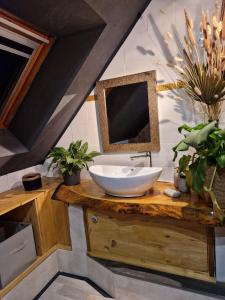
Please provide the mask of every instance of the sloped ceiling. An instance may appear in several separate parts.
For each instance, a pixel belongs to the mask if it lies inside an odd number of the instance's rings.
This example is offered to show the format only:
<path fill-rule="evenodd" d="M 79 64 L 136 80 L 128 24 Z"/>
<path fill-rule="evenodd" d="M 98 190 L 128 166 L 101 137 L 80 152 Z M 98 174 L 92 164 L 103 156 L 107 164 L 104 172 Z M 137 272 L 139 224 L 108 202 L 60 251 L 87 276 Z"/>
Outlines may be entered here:
<path fill-rule="evenodd" d="M 101 24 L 105 24 L 103 20 L 93 8 L 86 2 L 82 0 L 49 0 L 41 1 L 31 0 L 4 0 L 0 2 L 1 8 L 11 12 L 11 13 L 20 18 L 31 24 L 44 33 L 59 37 L 70 35 L 74 34 L 74 33 L 93 28 L 98 26 Z M 110 2 L 110 0 L 106 0 L 106 2 Z"/>
<path fill-rule="evenodd" d="M 35 0 L 1 0 L 0 7 L 23 19 L 43 32 L 55 37 L 56 41 L 31 86 L 22 104 L 13 119 L 8 129 L 0 130 L 0 175 L 22 169 L 43 162 L 50 148 L 54 146 L 78 111 L 99 78 L 146 7 L 151 0 L 49 0 L 42 1 Z"/>

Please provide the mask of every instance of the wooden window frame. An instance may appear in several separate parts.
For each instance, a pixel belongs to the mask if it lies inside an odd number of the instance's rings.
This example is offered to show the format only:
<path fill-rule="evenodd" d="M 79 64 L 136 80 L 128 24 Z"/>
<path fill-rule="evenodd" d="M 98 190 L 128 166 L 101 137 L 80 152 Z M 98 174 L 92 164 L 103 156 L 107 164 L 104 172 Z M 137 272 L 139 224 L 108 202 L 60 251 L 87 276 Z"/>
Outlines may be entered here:
<path fill-rule="evenodd" d="M 10 30 L 10 33 L 18 34 L 22 37 L 28 38 L 32 41 L 38 44 L 37 48 L 35 49 L 30 57 L 28 62 L 23 71 L 16 84 L 10 93 L 6 101 L 0 114 L 0 128 L 7 128 L 29 89 L 32 82 L 40 68 L 54 42 L 54 38 L 43 34 L 21 20 L 5 11 L 0 8 L 0 29 Z"/>

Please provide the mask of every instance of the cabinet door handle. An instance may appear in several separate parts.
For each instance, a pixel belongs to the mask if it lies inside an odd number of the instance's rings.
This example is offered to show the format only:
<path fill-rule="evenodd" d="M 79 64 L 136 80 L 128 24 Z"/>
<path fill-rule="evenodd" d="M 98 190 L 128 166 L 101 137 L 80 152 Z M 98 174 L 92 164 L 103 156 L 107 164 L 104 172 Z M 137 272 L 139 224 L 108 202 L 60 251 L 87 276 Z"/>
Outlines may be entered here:
<path fill-rule="evenodd" d="M 24 242 L 16 248 L 9 252 L 11 253 L 8 254 L 12 255 L 21 251 L 26 247 L 27 243 L 28 242 Z"/>
<path fill-rule="evenodd" d="M 98 217 L 94 215 L 91 217 L 92 222 L 95 224 L 98 222 Z"/>

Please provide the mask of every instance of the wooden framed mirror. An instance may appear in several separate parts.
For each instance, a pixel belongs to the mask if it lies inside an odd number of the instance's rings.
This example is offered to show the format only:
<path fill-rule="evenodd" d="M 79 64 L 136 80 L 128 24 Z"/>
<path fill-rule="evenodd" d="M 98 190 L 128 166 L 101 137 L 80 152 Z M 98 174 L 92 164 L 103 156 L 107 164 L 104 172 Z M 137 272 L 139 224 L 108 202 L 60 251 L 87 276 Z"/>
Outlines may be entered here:
<path fill-rule="evenodd" d="M 159 133 L 158 114 L 156 88 L 156 71 L 149 71 L 142 73 L 120 77 L 112 79 L 100 81 L 96 82 L 96 94 L 98 103 L 100 124 L 102 137 L 103 148 L 103 152 L 155 151 L 160 151 Z"/>

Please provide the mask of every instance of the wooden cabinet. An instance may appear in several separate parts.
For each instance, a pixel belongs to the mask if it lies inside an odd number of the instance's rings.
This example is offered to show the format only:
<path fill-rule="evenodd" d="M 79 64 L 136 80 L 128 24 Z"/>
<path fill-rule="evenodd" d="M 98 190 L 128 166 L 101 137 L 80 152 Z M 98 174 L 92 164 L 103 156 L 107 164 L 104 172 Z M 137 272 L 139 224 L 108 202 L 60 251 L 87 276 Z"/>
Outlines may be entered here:
<path fill-rule="evenodd" d="M 52 253 L 59 248 L 70 250 L 71 246 L 68 213 L 68 205 L 60 201 L 52 200 L 52 195 L 59 183 L 53 179 L 43 180 L 43 188 L 35 191 L 26 192 L 21 188 L 8 191 L 0 194 L 0 219 L 7 220 L 31 223 L 33 230 L 36 249 L 38 257 L 35 262 L 10 283 L 4 289 L 0 290 L 0 299 L 5 295 L 40 264 Z"/>
<path fill-rule="evenodd" d="M 88 252 L 91 256 L 102 258 L 161 271 L 204 280 L 213 281 L 214 269 L 213 232 L 208 226 L 180 220 L 174 220 L 163 218 L 153 218 L 141 216 L 130 216 L 108 213 L 100 213 L 91 209 L 87 209 L 86 215 L 88 243 L 89 247 Z"/>
<path fill-rule="evenodd" d="M 42 189 L 31 192 L 25 192 L 21 189 L 19 189 L 0 194 L 0 204 L 4 202 L 8 197 L 8 212 L 3 211 L 3 213 L 0 212 L 1 218 L 3 219 L 27 222 L 32 224 L 36 246 L 37 254 L 40 256 L 46 253 L 50 249 L 57 244 L 64 246 L 70 247 L 71 244 L 70 239 L 70 235 L 68 213 L 68 205 L 60 201 L 52 200 L 52 196 L 58 184 L 58 182 L 47 182 Z M 10 203 L 15 204 L 10 211 Z M 18 201 L 15 203 L 15 198 Z"/>
<path fill-rule="evenodd" d="M 155 182 L 152 190 L 142 197 L 132 198 L 124 198 L 109 196 L 98 186 L 91 180 L 86 180 L 75 186 L 62 186 L 58 189 L 56 194 L 57 198 L 66 203 L 81 206 L 86 210 L 86 229 L 88 244 L 88 254 L 92 256 L 125 263 L 146 268 L 208 281 L 215 281 L 215 260 L 214 262 L 215 242 L 214 231 L 220 224 L 214 213 L 212 208 L 207 206 L 205 202 L 192 203 L 189 194 L 182 194 L 179 199 L 170 198 L 164 194 L 164 190 L 168 188 L 173 188 L 173 184 L 164 182 Z"/>

